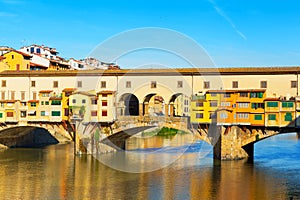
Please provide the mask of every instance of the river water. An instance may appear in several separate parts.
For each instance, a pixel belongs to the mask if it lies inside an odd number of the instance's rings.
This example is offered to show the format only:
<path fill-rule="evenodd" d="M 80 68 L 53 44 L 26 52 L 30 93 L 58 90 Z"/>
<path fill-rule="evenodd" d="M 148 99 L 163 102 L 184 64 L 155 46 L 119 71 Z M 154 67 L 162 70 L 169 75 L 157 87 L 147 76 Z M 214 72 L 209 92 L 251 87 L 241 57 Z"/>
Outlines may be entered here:
<path fill-rule="evenodd" d="M 160 138 L 136 142 L 140 139 L 133 139 L 126 145 L 130 150 L 126 152 L 108 153 L 100 157 L 86 156 L 73 156 L 73 144 L 54 145 L 43 148 L 11 149 L 0 154 L 0 199 L 47 199 L 51 200 L 60 199 L 161 199 L 257 199 L 300 199 L 300 143 L 297 134 L 292 133 L 269 138 L 255 144 L 255 157 L 252 163 L 244 160 L 219 162 L 213 161 L 211 147 L 204 142 L 196 141 L 190 145 L 190 138 L 186 139 L 187 136 L 181 136 L 176 139 L 164 139 Z M 154 145 L 160 143 L 167 147 L 159 149 Z"/>

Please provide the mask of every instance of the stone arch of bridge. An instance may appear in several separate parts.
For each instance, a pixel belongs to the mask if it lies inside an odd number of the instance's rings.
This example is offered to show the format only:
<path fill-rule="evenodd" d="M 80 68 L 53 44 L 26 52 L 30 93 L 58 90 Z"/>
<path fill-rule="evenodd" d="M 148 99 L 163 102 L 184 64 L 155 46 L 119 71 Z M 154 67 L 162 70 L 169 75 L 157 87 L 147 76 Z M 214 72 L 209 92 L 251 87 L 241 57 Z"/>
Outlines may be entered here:
<path fill-rule="evenodd" d="M 138 116 L 139 114 L 139 101 L 138 97 L 134 94 L 130 93 L 125 93 L 121 95 L 118 101 L 118 106 L 117 111 L 119 116 Z"/>

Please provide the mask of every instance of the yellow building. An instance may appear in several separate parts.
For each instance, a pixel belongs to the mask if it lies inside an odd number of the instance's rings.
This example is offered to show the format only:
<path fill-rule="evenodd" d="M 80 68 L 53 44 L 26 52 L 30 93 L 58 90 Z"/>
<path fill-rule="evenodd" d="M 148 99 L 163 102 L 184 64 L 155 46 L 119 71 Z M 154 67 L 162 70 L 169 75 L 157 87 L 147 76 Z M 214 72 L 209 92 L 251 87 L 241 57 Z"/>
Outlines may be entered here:
<path fill-rule="evenodd" d="M 27 121 L 30 122 L 36 122 L 40 121 L 40 115 L 39 110 L 40 112 L 39 105 L 40 104 L 39 100 L 29 100 L 27 103 L 28 108 L 27 115 Z"/>
<path fill-rule="evenodd" d="M 1 103 L 2 113 L 3 113 L 2 118 L 4 115 L 4 118 L 6 123 L 18 123 L 19 118 L 18 115 L 18 108 L 19 106 L 18 101 L 14 100 L 5 100 L 0 102 Z"/>
<path fill-rule="evenodd" d="M 268 127 L 272 126 L 279 127 L 281 123 L 280 112 L 280 100 L 277 98 L 266 98 L 264 102 L 265 106 L 265 126 Z"/>
<path fill-rule="evenodd" d="M 70 114 L 69 113 L 69 96 L 73 94 L 76 90 L 75 88 L 66 88 L 62 90 L 62 120 L 64 121 L 68 121 L 69 119 Z"/>
<path fill-rule="evenodd" d="M 39 108 L 40 120 L 38 121 L 49 121 L 50 119 L 50 96 L 52 96 L 52 90 L 41 90 L 39 93 L 39 102 L 40 100 Z"/>
<path fill-rule="evenodd" d="M 281 120 L 280 126 L 283 127 L 287 127 L 285 126 L 291 127 L 295 127 L 295 112 L 296 108 L 295 105 L 295 101 L 293 100 L 281 100 L 280 103 L 280 122 Z"/>
<path fill-rule="evenodd" d="M 18 51 L 14 50 L 12 51 L 7 53 L 3 55 L 4 58 L 2 62 L 3 62 L 9 67 L 7 70 L 19 71 L 22 70 L 30 70 L 30 58 L 32 57 L 31 55 Z"/>
<path fill-rule="evenodd" d="M 63 113 L 62 106 L 62 97 L 58 95 L 54 95 L 49 98 L 50 106 L 50 116 L 49 121 L 52 122 L 62 122 L 62 111 Z"/>
<path fill-rule="evenodd" d="M 94 112 L 98 110 L 91 110 L 95 107 L 90 106 L 92 105 L 92 99 L 96 99 L 95 98 L 96 95 L 86 92 L 75 92 L 69 96 L 69 105 L 70 113 L 71 115 L 70 120 L 82 120 L 82 122 L 91 122 L 92 120 L 92 111 Z M 93 112 L 93 117 L 95 117 L 94 114 Z"/>
<path fill-rule="evenodd" d="M 190 110 L 190 119 L 192 124 L 210 124 L 211 122 L 211 118 L 210 114 L 208 110 L 210 106 L 209 105 L 209 101 L 206 100 L 205 95 L 193 95 L 191 99 Z"/>
<path fill-rule="evenodd" d="M 256 126 L 264 126 L 265 122 L 265 105 L 264 100 L 266 97 L 266 90 L 260 89 L 254 89 L 249 91 L 251 108 L 250 113 L 250 121 L 251 125 Z"/>

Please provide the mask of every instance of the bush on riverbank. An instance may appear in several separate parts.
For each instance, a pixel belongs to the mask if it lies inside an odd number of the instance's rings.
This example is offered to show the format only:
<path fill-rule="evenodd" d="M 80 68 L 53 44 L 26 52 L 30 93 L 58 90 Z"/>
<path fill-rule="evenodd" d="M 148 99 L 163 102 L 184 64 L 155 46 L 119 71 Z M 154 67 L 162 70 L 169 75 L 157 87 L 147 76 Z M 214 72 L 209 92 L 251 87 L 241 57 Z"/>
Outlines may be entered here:
<path fill-rule="evenodd" d="M 175 136 L 177 134 L 187 134 L 187 132 L 173 128 L 166 127 L 162 127 L 164 128 L 153 130 L 155 131 L 146 132 L 142 132 L 142 136 Z"/>

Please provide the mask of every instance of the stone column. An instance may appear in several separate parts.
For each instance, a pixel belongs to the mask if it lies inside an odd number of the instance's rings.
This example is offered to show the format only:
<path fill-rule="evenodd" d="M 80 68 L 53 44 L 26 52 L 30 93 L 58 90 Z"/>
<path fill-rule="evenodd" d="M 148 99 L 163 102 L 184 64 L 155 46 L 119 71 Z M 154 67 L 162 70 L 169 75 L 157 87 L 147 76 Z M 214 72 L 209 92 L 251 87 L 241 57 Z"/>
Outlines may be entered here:
<path fill-rule="evenodd" d="M 174 103 L 172 102 L 168 105 L 170 105 L 170 117 L 173 117 L 174 115 Z"/>
<path fill-rule="evenodd" d="M 144 107 L 143 103 L 139 103 L 139 116 L 142 117 L 143 115 Z"/>
<path fill-rule="evenodd" d="M 148 116 L 149 114 L 149 102 L 144 102 L 144 116 Z"/>

